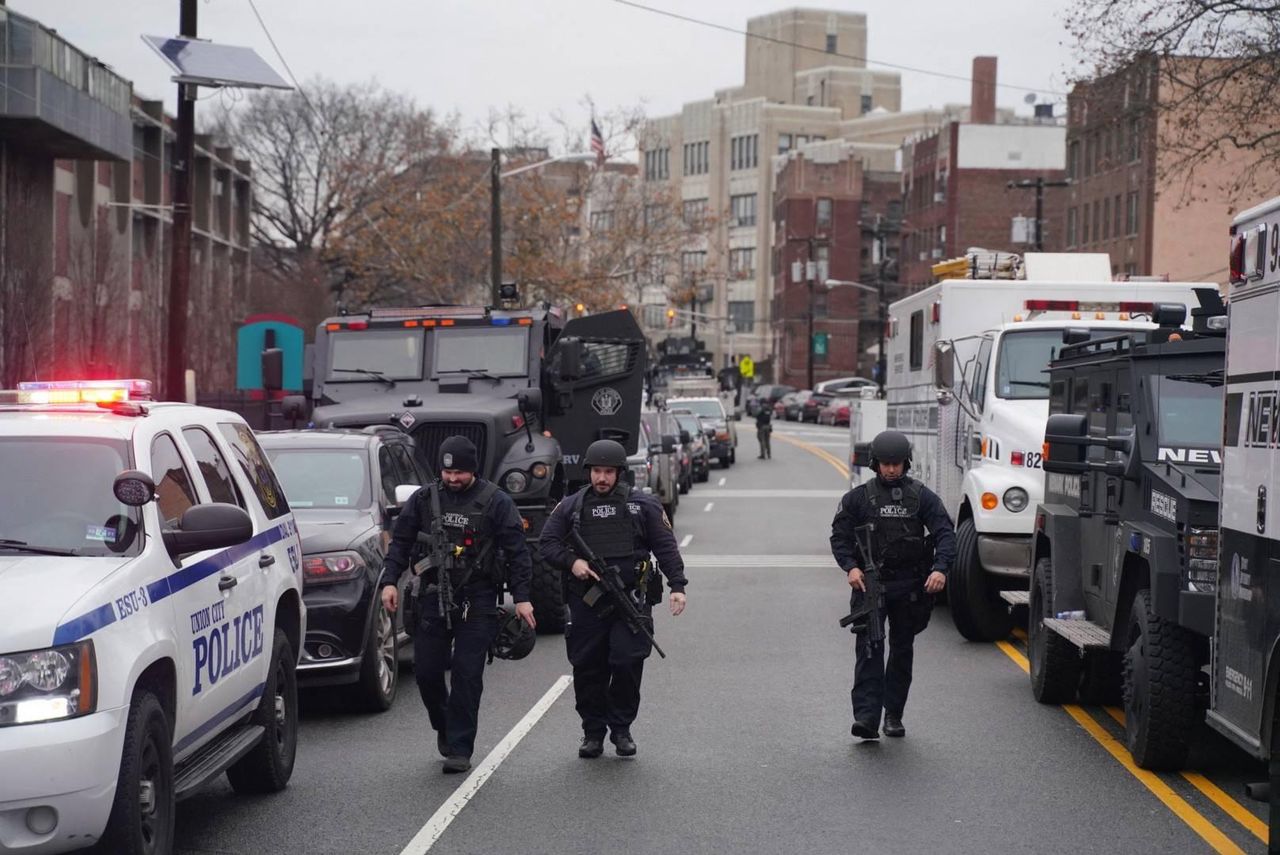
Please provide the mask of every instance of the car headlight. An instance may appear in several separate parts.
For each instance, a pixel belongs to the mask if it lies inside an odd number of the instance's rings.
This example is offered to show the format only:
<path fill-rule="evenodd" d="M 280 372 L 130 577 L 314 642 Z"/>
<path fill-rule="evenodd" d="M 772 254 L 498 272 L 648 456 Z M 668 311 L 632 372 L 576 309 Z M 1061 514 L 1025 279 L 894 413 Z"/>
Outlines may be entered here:
<path fill-rule="evenodd" d="M 339 552 L 304 556 L 303 563 L 304 585 L 319 585 L 351 580 L 360 576 L 366 571 L 366 563 L 358 553 L 351 551 Z"/>
<path fill-rule="evenodd" d="M 520 493 L 527 489 L 529 482 L 529 477 L 522 471 L 516 470 L 507 473 L 503 479 L 503 485 L 505 490 L 509 493 Z"/>
<path fill-rule="evenodd" d="M 85 641 L 75 644 L 0 656 L 0 726 L 42 722 L 76 717 L 94 712 L 96 708 L 96 663 L 92 641 Z"/>
<path fill-rule="evenodd" d="M 1029 496 L 1026 490 L 1020 487 L 1011 487 L 1003 494 L 1003 503 L 1008 510 L 1015 513 L 1021 512 L 1027 508 L 1029 503 Z"/>

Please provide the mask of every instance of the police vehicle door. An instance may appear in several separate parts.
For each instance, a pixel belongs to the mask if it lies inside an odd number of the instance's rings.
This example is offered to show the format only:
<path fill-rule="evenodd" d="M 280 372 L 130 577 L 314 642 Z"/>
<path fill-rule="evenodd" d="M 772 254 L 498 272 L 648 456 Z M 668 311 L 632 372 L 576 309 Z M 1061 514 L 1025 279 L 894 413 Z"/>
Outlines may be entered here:
<path fill-rule="evenodd" d="M 546 426 L 559 441 L 564 457 L 566 478 L 572 483 L 588 480 L 580 462 L 587 447 L 597 439 L 613 439 L 622 444 L 628 455 L 636 453 L 638 445 L 638 428 L 647 358 L 643 333 L 629 310 L 619 310 L 569 320 L 548 355 L 546 363 L 554 400 L 545 401 Z M 582 343 L 578 377 L 571 379 L 563 377 L 561 360 L 569 340 L 576 340 Z"/>
<path fill-rule="evenodd" d="M 1103 473 L 1087 472 L 1080 476 L 1078 512 L 1081 518 L 1081 581 L 1089 612 L 1093 614 L 1105 614 L 1104 576 L 1109 560 L 1112 529 L 1105 527 L 1103 521 L 1103 504 L 1106 493 Z M 1090 438 L 1107 436 L 1107 414 L 1102 404 L 1105 392 L 1103 375 L 1090 371 L 1081 371 L 1075 375 L 1072 389 L 1071 412 L 1086 416 Z M 1090 445 L 1087 452 L 1087 459 L 1093 462 L 1104 461 L 1105 451 L 1101 446 Z"/>
<path fill-rule="evenodd" d="M 252 605 L 256 556 L 239 555 L 233 549 L 204 551 L 179 557 L 181 566 L 169 579 L 176 639 L 179 646 L 177 691 L 186 699 L 177 708 L 174 725 L 175 747 L 178 753 L 192 747 L 217 729 L 217 725 L 246 706 L 246 670 L 236 664 L 243 656 L 240 644 L 244 614 Z M 225 488 L 217 484 L 216 470 L 219 460 L 225 473 L 226 461 L 208 454 L 213 447 L 207 433 L 196 435 L 183 431 L 195 439 L 194 448 L 169 432 L 156 435 L 151 448 L 152 471 L 157 487 L 157 506 L 165 528 L 176 528 L 183 512 L 193 504 L 211 502 L 214 494 L 225 496 Z M 211 466 L 212 488 L 201 471 L 207 466 Z"/>

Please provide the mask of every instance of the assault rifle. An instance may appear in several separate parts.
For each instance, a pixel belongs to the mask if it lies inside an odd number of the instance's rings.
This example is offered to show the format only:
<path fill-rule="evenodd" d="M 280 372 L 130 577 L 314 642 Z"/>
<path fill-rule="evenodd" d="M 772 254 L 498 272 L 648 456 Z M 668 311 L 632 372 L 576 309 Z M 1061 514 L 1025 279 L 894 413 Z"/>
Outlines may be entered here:
<path fill-rule="evenodd" d="M 874 524 L 859 526 L 855 534 L 862 557 L 865 592 L 860 592 L 855 589 L 851 595 L 850 613 L 840 619 L 839 626 L 848 627 L 853 634 L 865 633 L 868 647 L 884 643 L 884 629 L 881 615 L 884 604 L 884 598 L 879 571 L 871 548 Z"/>
<path fill-rule="evenodd" d="M 426 556 L 415 565 L 415 570 L 420 577 L 427 569 L 435 569 L 437 578 L 434 586 L 425 586 L 420 585 L 420 595 L 424 595 L 433 587 L 438 592 L 438 612 L 445 622 L 447 628 L 451 629 L 451 614 L 455 607 L 453 581 L 451 575 L 461 548 L 451 543 L 444 530 L 439 495 L 440 486 L 436 484 L 428 488 L 432 519 L 430 533 L 417 532 L 417 542 L 426 547 Z"/>
<path fill-rule="evenodd" d="M 588 563 L 590 567 L 599 577 L 599 584 L 588 591 L 583 601 L 592 606 L 603 595 L 609 595 L 613 604 L 621 610 L 626 623 L 633 634 L 639 633 L 645 637 L 662 658 L 667 657 L 646 625 L 622 579 L 619 569 L 613 565 L 606 565 L 590 548 L 576 529 L 570 529 L 570 536 L 576 553 Z"/>

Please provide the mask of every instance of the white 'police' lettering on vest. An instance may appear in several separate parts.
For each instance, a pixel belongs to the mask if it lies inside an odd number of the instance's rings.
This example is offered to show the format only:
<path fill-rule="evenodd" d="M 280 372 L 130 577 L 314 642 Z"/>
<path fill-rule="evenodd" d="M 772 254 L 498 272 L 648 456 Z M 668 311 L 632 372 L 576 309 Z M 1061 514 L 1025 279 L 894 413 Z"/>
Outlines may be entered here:
<path fill-rule="evenodd" d="M 639 503 L 632 502 L 628 502 L 627 505 L 629 512 L 633 515 L 641 515 L 641 508 Z"/>
<path fill-rule="evenodd" d="M 470 517 L 466 514 L 454 512 L 444 512 L 442 518 L 442 524 L 446 526 L 460 528 L 466 528 L 470 522 Z"/>
<path fill-rule="evenodd" d="M 881 517 L 900 518 L 907 518 L 912 515 L 906 506 L 902 505 L 882 505 L 879 509 Z"/>
<path fill-rule="evenodd" d="M 617 515 L 617 507 L 613 505 L 598 505 L 591 508 L 591 513 L 594 518 L 601 519 L 609 518 Z"/>

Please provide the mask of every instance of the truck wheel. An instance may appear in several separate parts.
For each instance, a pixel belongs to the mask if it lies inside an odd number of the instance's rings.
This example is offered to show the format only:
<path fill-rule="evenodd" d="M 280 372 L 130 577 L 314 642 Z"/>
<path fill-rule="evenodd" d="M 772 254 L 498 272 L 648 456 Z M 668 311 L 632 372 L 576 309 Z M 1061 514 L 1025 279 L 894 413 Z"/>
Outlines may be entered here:
<path fill-rule="evenodd" d="M 1197 722 L 1196 698 L 1198 665 L 1193 635 L 1185 629 L 1150 613 L 1149 591 L 1140 591 L 1135 597 L 1128 624 L 1128 648 L 1124 653 L 1123 690 L 1127 746 L 1139 768 L 1155 770 L 1175 770 L 1185 765 L 1191 737 Z"/>
<path fill-rule="evenodd" d="M 564 631 L 565 621 L 565 603 L 562 582 L 562 574 L 537 557 L 535 551 L 530 599 L 535 613 L 538 633 L 560 633 Z"/>
<path fill-rule="evenodd" d="M 362 655 L 359 679 L 352 689 L 352 700 L 359 709 L 374 713 L 386 712 L 392 705 L 397 694 L 399 668 L 398 649 L 394 617 L 379 602 L 375 605 Z"/>
<path fill-rule="evenodd" d="M 1030 588 L 1028 647 L 1032 692 L 1037 701 L 1047 704 L 1068 704 L 1074 699 L 1080 678 L 1081 662 L 1078 650 L 1070 641 L 1044 627 L 1044 618 L 1053 616 L 1052 579 L 1052 561 L 1047 555 L 1036 562 Z"/>
<path fill-rule="evenodd" d="M 296 755 L 298 716 L 296 661 L 289 639 L 282 628 L 277 627 L 274 634 L 270 666 L 261 702 L 251 716 L 249 723 L 262 726 L 265 731 L 261 741 L 247 754 L 228 769 L 227 774 L 231 786 L 239 793 L 269 793 L 283 790 L 290 779 Z"/>
<path fill-rule="evenodd" d="M 1012 630 L 1012 618 L 1008 609 L 990 584 L 988 577 L 979 560 L 976 528 L 970 518 L 960 524 L 957 533 L 957 554 L 949 581 L 951 614 L 956 628 L 965 639 L 972 641 L 994 641 L 1006 639 Z"/>
<path fill-rule="evenodd" d="M 167 715 L 157 698 L 150 691 L 142 691 L 134 697 L 129 710 L 117 786 L 107 826 L 95 849 L 103 853 L 131 855 L 162 855 L 173 850 L 175 801 L 171 730 Z"/>

